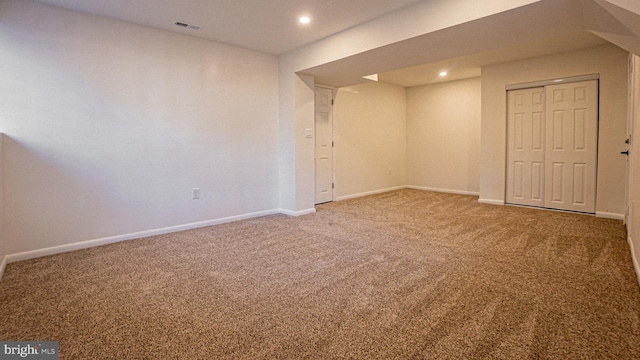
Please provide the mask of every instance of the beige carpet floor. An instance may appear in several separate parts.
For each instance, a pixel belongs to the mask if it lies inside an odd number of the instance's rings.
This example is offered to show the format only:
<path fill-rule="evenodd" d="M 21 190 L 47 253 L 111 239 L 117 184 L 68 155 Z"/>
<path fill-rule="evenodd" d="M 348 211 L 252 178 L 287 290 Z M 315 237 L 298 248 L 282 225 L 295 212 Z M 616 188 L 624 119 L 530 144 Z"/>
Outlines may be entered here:
<path fill-rule="evenodd" d="M 62 359 L 334 359 L 640 359 L 640 290 L 633 269 L 623 224 L 619 221 L 542 210 L 478 204 L 476 197 L 407 190 L 403 190 L 319 206 L 316 214 L 296 218 L 277 215 L 126 242 L 9 264 L 0 285 L 0 340 L 58 340 Z"/>

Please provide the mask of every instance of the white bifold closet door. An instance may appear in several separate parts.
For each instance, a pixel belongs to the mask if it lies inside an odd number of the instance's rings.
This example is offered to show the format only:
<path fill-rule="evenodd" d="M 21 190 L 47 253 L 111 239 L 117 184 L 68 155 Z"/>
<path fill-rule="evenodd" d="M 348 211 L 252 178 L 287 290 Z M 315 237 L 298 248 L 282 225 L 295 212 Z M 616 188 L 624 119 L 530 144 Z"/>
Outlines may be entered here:
<path fill-rule="evenodd" d="M 507 203 L 542 207 L 591 213 L 595 213 L 598 124 L 598 80 L 568 83 L 518 90 L 508 91 L 507 181 L 506 198 Z"/>
<path fill-rule="evenodd" d="M 508 122 L 507 187 L 507 203 L 544 207 L 544 195 L 545 131 L 544 103 L 545 99 L 544 87 L 508 91 Z"/>

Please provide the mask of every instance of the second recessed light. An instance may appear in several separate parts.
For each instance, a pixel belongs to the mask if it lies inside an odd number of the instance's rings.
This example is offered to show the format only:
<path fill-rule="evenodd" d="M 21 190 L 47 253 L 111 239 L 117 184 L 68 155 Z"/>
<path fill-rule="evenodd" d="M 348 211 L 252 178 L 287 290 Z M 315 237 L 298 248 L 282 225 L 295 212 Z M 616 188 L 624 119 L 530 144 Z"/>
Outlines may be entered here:
<path fill-rule="evenodd" d="M 310 22 L 310 18 L 307 16 L 303 16 L 299 18 L 299 22 L 303 24 L 308 24 Z"/>

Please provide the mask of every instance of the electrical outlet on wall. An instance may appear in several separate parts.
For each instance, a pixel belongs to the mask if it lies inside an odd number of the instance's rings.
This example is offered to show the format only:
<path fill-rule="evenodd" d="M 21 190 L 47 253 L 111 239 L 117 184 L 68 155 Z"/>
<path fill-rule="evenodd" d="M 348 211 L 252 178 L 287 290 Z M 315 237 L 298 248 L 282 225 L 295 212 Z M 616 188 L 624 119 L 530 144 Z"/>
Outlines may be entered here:
<path fill-rule="evenodd" d="M 198 188 L 193 188 L 192 191 L 192 198 L 195 199 L 200 199 L 200 189 Z"/>

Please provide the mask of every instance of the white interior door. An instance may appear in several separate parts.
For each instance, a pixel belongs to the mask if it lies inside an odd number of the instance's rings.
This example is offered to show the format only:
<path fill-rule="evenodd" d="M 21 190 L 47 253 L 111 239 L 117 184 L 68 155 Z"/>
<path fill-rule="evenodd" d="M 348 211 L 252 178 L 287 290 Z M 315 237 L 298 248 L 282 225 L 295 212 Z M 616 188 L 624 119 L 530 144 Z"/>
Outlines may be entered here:
<path fill-rule="evenodd" d="M 316 87 L 315 90 L 315 204 L 333 201 L 333 132 L 332 101 L 333 93 L 331 89 Z"/>
<path fill-rule="evenodd" d="M 508 91 L 507 159 L 506 203 L 534 206 L 591 213 L 595 213 L 597 166 L 598 109 L 598 80 L 591 80 Z"/>
<path fill-rule="evenodd" d="M 582 82 L 546 86 L 546 113 L 547 123 L 546 132 L 545 171 L 545 207 L 591 213 L 595 213 L 598 118 L 598 80 L 591 80 Z"/>
<path fill-rule="evenodd" d="M 544 87 L 508 91 L 508 120 L 507 183 L 506 202 L 515 204 L 535 206 L 544 206 L 544 171 L 545 149 Z"/>

